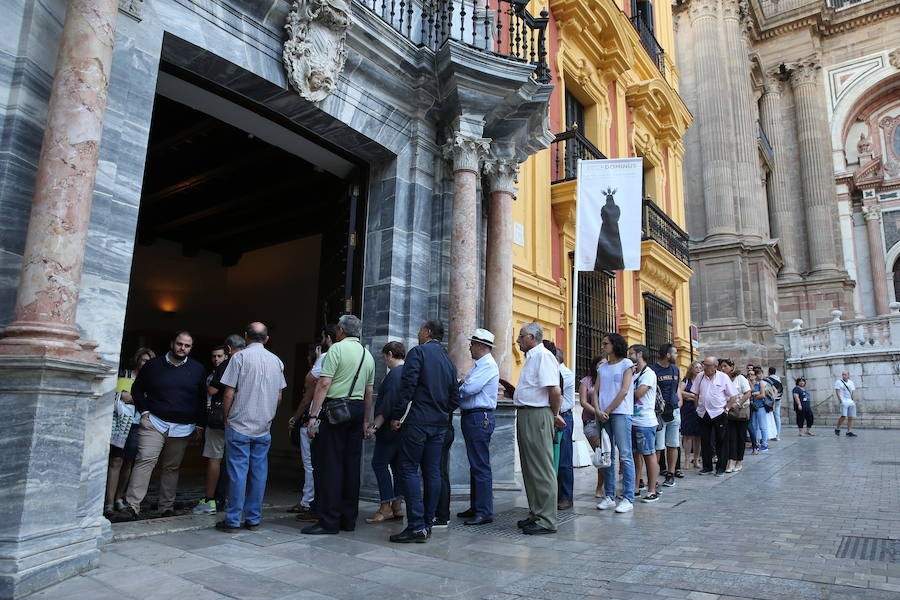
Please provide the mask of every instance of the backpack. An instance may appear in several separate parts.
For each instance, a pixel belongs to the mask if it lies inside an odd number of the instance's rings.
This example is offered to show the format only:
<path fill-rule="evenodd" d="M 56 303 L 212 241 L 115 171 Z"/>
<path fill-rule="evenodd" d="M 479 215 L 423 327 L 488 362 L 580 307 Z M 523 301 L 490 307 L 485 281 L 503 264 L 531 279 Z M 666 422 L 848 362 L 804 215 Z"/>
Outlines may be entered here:
<path fill-rule="evenodd" d="M 772 412 L 775 403 L 779 398 L 780 395 L 776 387 L 767 378 L 764 380 L 767 384 L 764 394 L 765 394 L 764 398 L 762 399 L 764 408 L 765 408 L 766 412 Z"/>
<path fill-rule="evenodd" d="M 775 400 L 780 401 L 783 396 L 783 384 L 778 380 L 770 376 L 764 379 L 770 386 L 774 386 L 775 390 Z"/>

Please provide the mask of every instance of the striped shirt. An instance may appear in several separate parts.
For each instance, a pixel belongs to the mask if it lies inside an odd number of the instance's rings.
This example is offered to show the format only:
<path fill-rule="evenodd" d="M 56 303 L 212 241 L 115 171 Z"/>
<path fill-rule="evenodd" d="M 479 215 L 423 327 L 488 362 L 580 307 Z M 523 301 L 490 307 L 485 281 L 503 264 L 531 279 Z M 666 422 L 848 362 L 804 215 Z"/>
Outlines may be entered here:
<path fill-rule="evenodd" d="M 221 380 L 222 385 L 235 388 L 234 400 L 227 417 L 229 427 L 240 434 L 250 437 L 260 437 L 268 434 L 277 409 L 280 391 L 287 386 L 283 373 L 284 367 L 282 361 L 275 355 L 267 350 L 261 343 L 256 342 L 250 344 L 243 350 L 231 357 Z"/>

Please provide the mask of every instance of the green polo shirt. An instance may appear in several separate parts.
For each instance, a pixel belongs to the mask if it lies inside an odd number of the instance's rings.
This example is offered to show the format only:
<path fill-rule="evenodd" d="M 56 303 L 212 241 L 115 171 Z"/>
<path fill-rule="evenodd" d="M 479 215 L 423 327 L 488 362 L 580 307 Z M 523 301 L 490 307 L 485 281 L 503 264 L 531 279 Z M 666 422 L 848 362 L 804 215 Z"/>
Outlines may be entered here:
<path fill-rule="evenodd" d="M 327 398 L 342 398 L 363 399 L 366 385 L 374 385 L 375 362 L 371 354 L 361 344 L 359 338 L 353 337 L 347 337 L 329 347 L 322 366 L 321 377 L 332 377 L 332 382 L 327 393 Z M 350 390 L 351 384 L 363 357 L 365 356 L 354 390 Z"/>

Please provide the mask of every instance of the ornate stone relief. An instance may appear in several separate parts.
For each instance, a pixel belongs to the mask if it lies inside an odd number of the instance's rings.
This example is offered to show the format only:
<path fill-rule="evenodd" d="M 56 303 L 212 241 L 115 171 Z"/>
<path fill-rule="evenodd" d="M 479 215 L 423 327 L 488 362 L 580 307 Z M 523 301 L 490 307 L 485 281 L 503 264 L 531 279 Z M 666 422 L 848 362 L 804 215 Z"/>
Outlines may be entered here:
<path fill-rule="evenodd" d="M 719 1 L 717 0 L 692 0 L 690 6 L 690 13 L 693 20 L 703 17 L 717 17 Z"/>
<path fill-rule="evenodd" d="M 453 162 L 453 171 L 466 170 L 478 173 L 481 160 L 489 152 L 491 139 L 485 138 L 478 138 L 457 132 L 449 134 L 447 142 L 443 145 L 443 156 Z"/>
<path fill-rule="evenodd" d="M 301 97 L 313 102 L 318 102 L 326 98 L 335 88 L 339 74 L 344 65 L 347 55 L 345 44 L 346 34 L 351 24 L 350 7 L 346 0 L 294 0 L 284 28 L 288 31 L 288 38 L 284 45 L 283 58 L 288 80 Z"/>
<path fill-rule="evenodd" d="M 821 68 L 821 64 L 818 55 L 813 55 L 787 66 L 792 70 L 790 78 L 791 84 L 795 87 L 806 84 L 816 84 L 818 81 L 818 73 Z"/>
<path fill-rule="evenodd" d="M 764 92 L 767 94 L 781 95 L 784 90 L 784 79 L 782 78 L 780 70 L 776 68 L 768 71 L 764 74 L 763 81 Z"/>
<path fill-rule="evenodd" d="M 889 53 L 888 58 L 890 64 L 895 68 L 900 69 L 900 48 L 898 48 Z"/>
<path fill-rule="evenodd" d="M 866 221 L 879 221 L 881 217 L 881 211 L 880 207 L 876 206 L 862 206 L 862 212 L 863 216 Z"/>
<path fill-rule="evenodd" d="M 491 192 L 501 191 L 511 193 L 515 198 L 517 191 L 516 183 L 518 182 L 519 165 L 515 160 L 505 159 L 489 158 L 484 161 L 484 173 L 488 178 Z"/>
<path fill-rule="evenodd" d="M 721 0 L 721 3 L 724 17 L 727 18 L 737 19 L 741 17 L 740 2 L 737 0 Z"/>
<path fill-rule="evenodd" d="M 139 21 L 143 20 L 142 19 L 143 0 L 118 0 L 119 10 L 124 13 Z"/>

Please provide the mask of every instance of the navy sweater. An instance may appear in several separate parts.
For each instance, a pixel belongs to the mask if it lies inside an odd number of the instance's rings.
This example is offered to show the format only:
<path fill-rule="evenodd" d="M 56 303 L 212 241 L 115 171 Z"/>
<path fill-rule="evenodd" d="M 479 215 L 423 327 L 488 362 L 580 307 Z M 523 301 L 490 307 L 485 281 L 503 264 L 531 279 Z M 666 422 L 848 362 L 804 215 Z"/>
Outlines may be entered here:
<path fill-rule="evenodd" d="M 186 364 L 176 367 L 169 364 L 164 355 L 153 358 L 142 367 L 132 387 L 132 394 L 137 412 L 148 411 L 160 419 L 174 423 L 206 426 L 206 374 L 202 364 L 193 360 L 188 360 Z"/>
<path fill-rule="evenodd" d="M 432 340 L 426 343 L 412 348 L 407 355 L 402 373 L 398 401 L 393 407 L 393 419 L 400 419 L 410 404 L 409 412 L 404 422 L 411 425 L 427 425 L 446 426 L 450 415 L 458 404 L 459 398 L 457 375 L 456 368 L 439 342 Z"/>

